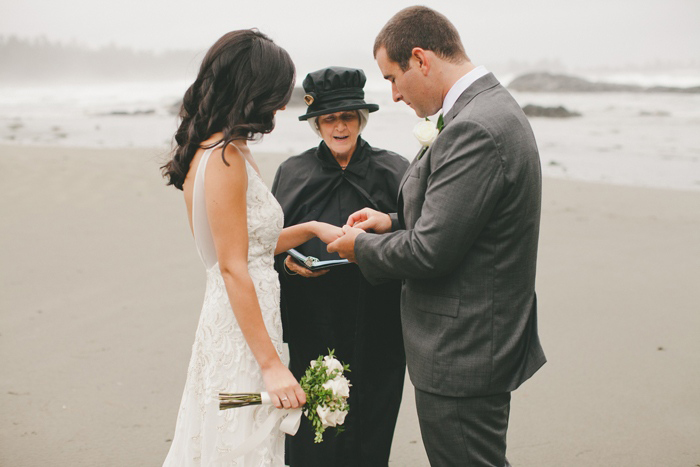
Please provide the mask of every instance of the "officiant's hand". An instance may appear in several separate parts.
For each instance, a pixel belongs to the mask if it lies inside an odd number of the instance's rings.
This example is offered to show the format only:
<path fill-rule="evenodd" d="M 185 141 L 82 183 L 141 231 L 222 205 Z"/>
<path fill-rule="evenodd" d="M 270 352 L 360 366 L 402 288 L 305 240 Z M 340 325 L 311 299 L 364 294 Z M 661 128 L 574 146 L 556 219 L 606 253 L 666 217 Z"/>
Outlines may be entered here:
<path fill-rule="evenodd" d="M 288 272 L 292 275 L 299 275 L 306 278 L 313 278 L 321 276 L 329 272 L 329 269 L 325 269 L 314 271 L 312 271 L 298 264 L 291 256 L 287 256 L 284 265 Z"/>
<path fill-rule="evenodd" d="M 356 262 L 354 247 L 357 236 L 366 232 L 364 230 L 346 225 L 343 228 L 344 235 L 328 245 L 326 250 L 330 253 L 337 252 L 341 258 L 345 258 L 352 262 Z"/>
<path fill-rule="evenodd" d="M 383 234 L 391 231 L 392 223 L 391 219 L 389 215 L 369 208 L 364 208 L 350 215 L 347 221 L 347 226 L 358 228 L 367 231 L 371 231 L 378 234 Z"/>

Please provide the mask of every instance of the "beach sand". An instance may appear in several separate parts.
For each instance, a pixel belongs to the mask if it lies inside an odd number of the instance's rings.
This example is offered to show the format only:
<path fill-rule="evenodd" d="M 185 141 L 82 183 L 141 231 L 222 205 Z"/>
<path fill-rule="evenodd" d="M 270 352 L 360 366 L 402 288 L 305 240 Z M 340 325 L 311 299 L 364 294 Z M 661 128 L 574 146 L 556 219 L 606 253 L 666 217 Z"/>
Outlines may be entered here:
<path fill-rule="evenodd" d="M 0 182 L 5 196 L 0 200 L 0 271 L 2 286 L 0 293 L 0 466 L 156 466 L 161 464 L 170 444 L 203 294 L 205 276 L 191 237 L 180 191 L 165 187 L 157 169 L 165 151 L 141 149 L 86 149 L 0 145 Z M 700 192 L 685 192 L 545 179 L 538 273 L 539 331 L 549 362 L 513 395 L 507 455 L 514 466 L 697 466 L 700 459 Z M 412 388 L 407 384 L 392 453 L 391 466 L 428 466 L 413 405 Z M 268 184 L 284 155 L 255 155 Z"/>

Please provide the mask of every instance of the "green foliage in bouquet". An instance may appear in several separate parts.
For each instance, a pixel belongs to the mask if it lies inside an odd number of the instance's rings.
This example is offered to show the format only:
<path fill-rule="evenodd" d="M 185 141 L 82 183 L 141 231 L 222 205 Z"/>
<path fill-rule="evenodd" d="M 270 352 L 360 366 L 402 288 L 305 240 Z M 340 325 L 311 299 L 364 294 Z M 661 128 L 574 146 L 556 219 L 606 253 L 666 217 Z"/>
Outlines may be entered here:
<path fill-rule="evenodd" d="M 300 384 L 306 395 L 307 400 L 304 413 L 310 421 L 315 431 L 315 443 L 323 442 L 323 434 L 328 427 L 336 427 L 336 434 L 342 433 L 343 429 L 342 425 L 349 409 L 348 401 L 350 384 L 343 374 L 350 371 L 349 366 L 341 363 L 334 357 L 334 351 L 330 350 L 327 356 L 320 356 L 311 363 L 305 374 L 301 379 Z"/>

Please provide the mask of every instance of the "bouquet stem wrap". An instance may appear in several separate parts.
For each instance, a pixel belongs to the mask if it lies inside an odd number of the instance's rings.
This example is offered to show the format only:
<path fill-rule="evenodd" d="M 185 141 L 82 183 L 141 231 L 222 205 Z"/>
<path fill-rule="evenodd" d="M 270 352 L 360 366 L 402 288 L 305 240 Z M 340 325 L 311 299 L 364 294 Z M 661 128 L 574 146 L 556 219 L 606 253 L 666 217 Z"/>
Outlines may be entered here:
<path fill-rule="evenodd" d="M 302 408 L 295 409 L 279 409 L 272 411 L 268 417 L 259 428 L 246 439 L 241 441 L 229 454 L 232 459 L 243 456 L 255 449 L 265 440 L 276 426 L 279 421 L 279 430 L 290 435 L 295 435 L 299 428 L 302 412 Z M 253 405 L 273 405 L 267 392 L 259 393 L 219 393 L 220 410 L 242 407 Z"/>

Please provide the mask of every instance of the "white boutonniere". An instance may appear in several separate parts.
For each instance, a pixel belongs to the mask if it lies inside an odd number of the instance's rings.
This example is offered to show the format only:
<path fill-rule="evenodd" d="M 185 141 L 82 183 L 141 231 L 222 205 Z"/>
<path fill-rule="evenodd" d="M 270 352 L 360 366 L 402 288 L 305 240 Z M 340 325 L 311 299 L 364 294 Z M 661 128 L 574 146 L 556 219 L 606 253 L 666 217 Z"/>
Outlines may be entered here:
<path fill-rule="evenodd" d="M 438 118 L 437 124 L 435 125 L 426 117 L 424 121 L 419 122 L 413 129 L 413 133 L 416 138 L 423 147 L 422 148 L 416 158 L 420 159 L 435 140 L 444 126 L 442 113 Z"/>

